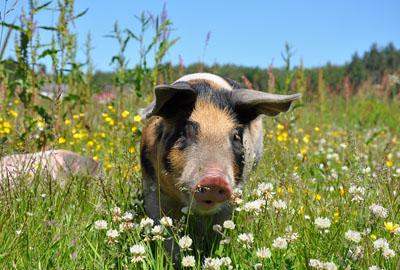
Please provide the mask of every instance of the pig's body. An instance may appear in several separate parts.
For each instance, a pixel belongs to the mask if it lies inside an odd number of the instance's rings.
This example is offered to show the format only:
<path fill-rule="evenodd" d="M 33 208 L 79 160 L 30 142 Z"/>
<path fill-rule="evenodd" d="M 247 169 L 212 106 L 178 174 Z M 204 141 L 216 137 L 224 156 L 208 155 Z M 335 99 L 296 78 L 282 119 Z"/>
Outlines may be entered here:
<path fill-rule="evenodd" d="M 157 86 L 155 91 L 156 99 L 144 112 L 148 119 L 146 126 L 143 131 L 141 145 L 141 160 L 146 213 L 152 218 L 158 220 L 164 215 L 179 218 L 183 207 L 191 207 L 191 211 L 202 216 L 198 220 L 214 217 L 213 222 L 219 223 L 229 217 L 231 210 L 230 199 L 233 189 L 242 187 L 251 170 L 260 158 L 263 150 L 263 132 L 261 114 L 273 116 L 288 110 L 292 101 L 299 98 L 299 95 L 284 96 L 268 94 L 253 90 L 241 89 L 235 81 L 206 73 L 198 73 L 184 76 L 170 85 Z"/>
<path fill-rule="evenodd" d="M 4 184 L 6 182 L 14 185 L 19 177 L 25 177 L 30 181 L 35 174 L 39 173 L 45 176 L 49 176 L 62 186 L 69 177 L 77 175 L 83 175 L 100 176 L 102 172 L 101 167 L 98 162 L 90 158 L 84 157 L 72 152 L 65 150 L 50 150 L 48 151 L 25 154 L 17 154 L 3 157 L 0 161 L 0 184 Z"/>

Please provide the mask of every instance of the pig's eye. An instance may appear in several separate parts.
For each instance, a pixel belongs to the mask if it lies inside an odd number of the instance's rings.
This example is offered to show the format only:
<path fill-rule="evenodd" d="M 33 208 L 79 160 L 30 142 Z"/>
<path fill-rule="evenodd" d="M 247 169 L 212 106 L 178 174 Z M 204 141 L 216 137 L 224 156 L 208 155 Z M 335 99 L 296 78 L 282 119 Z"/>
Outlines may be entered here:
<path fill-rule="evenodd" d="M 242 145 L 243 132 L 243 128 L 242 127 L 238 127 L 233 130 L 231 136 L 231 140 L 234 148 L 240 148 Z"/>
<path fill-rule="evenodd" d="M 232 140 L 234 141 L 241 142 L 242 140 L 242 135 L 243 131 L 242 128 L 237 128 L 233 130 L 232 135 Z"/>
<path fill-rule="evenodd" d="M 184 127 L 181 133 L 180 137 L 177 141 L 177 147 L 181 149 L 183 149 L 193 143 L 196 142 L 199 129 L 199 124 L 195 122 L 191 121 L 188 121 Z"/>
<path fill-rule="evenodd" d="M 199 127 L 198 123 L 192 121 L 188 121 L 185 127 L 183 133 L 183 137 L 184 135 L 185 139 L 191 140 L 195 140 L 197 136 L 199 128 Z"/>

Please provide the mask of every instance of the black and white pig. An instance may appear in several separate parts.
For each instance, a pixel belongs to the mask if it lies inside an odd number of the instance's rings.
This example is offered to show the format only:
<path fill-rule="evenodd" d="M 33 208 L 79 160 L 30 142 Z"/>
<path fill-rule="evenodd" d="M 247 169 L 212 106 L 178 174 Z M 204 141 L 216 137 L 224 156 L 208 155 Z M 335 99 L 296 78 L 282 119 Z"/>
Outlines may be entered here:
<path fill-rule="evenodd" d="M 232 209 L 230 202 L 234 188 L 241 188 L 246 181 L 251 170 L 260 159 L 263 149 L 263 132 L 261 115 L 275 116 L 282 112 L 288 111 L 293 101 L 299 98 L 300 94 L 286 95 L 278 95 L 247 89 L 241 89 L 237 82 L 210 73 L 197 73 L 184 76 L 170 85 L 160 85 L 155 88 L 155 100 L 142 112 L 148 120 L 142 134 L 141 147 L 141 163 L 143 179 L 145 210 L 152 219 L 159 220 L 163 215 L 178 218 L 182 215 L 181 208 L 188 207 L 199 216 L 215 216 L 216 224 L 230 217 Z"/>

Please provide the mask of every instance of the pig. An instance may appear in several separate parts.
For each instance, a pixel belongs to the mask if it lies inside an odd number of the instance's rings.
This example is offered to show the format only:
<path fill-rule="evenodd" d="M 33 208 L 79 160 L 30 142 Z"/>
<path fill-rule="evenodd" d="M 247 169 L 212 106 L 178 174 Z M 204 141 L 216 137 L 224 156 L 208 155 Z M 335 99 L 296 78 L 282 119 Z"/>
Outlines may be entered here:
<path fill-rule="evenodd" d="M 27 178 L 30 182 L 35 174 L 39 173 L 45 176 L 49 176 L 63 187 L 68 177 L 78 175 L 89 175 L 97 177 L 102 176 L 102 167 L 98 162 L 90 158 L 84 157 L 71 151 L 63 150 L 49 150 L 41 152 L 24 154 L 16 154 L 3 157 L 0 161 L 0 184 L 4 185 L 6 181 L 12 185 L 15 184 L 19 177 L 27 176 Z"/>
<path fill-rule="evenodd" d="M 181 209 L 188 206 L 198 222 L 212 216 L 214 223 L 220 223 L 230 217 L 232 210 L 231 198 L 235 189 L 242 189 L 251 171 L 261 158 L 263 150 L 263 135 L 262 115 L 275 116 L 282 112 L 288 111 L 292 102 L 300 98 L 301 94 L 284 95 L 272 94 L 249 89 L 242 89 L 238 83 L 233 80 L 209 73 L 187 74 L 170 85 L 159 85 L 155 87 L 155 100 L 141 112 L 146 119 L 146 123 L 142 132 L 140 156 L 145 210 L 148 216 L 157 221 L 164 215 L 179 219 L 182 215 Z"/>

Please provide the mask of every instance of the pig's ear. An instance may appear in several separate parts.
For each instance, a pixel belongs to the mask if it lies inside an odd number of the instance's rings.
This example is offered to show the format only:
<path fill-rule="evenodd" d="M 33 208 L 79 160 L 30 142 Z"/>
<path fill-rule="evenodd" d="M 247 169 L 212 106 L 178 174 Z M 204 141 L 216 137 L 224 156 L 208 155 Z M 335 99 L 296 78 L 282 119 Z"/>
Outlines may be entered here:
<path fill-rule="evenodd" d="M 156 116 L 160 116 L 168 118 L 183 117 L 190 113 L 193 108 L 195 102 L 197 97 L 197 94 L 193 88 L 188 84 L 184 82 L 179 82 L 172 85 L 159 85 L 155 87 L 155 100 L 146 108 L 142 111 L 145 117 Z"/>
<path fill-rule="evenodd" d="M 235 106 L 235 111 L 237 112 L 239 119 L 244 122 L 250 122 L 258 116 L 264 114 L 270 116 L 275 116 L 282 112 L 285 112 L 289 110 L 292 102 L 300 98 L 302 94 L 281 95 L 246 89 L 237 89 L 232 93 L 234 98 Z"/>

